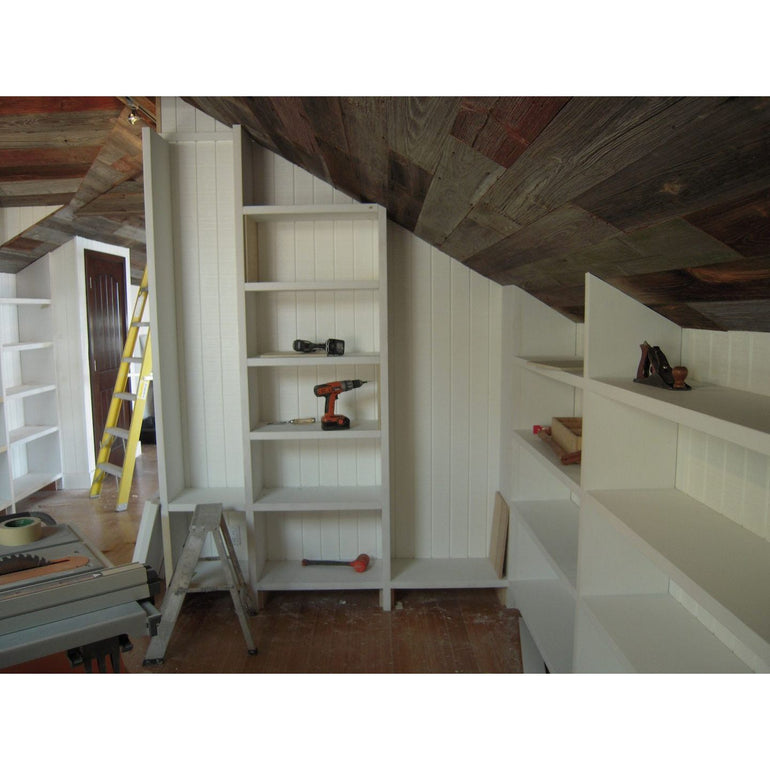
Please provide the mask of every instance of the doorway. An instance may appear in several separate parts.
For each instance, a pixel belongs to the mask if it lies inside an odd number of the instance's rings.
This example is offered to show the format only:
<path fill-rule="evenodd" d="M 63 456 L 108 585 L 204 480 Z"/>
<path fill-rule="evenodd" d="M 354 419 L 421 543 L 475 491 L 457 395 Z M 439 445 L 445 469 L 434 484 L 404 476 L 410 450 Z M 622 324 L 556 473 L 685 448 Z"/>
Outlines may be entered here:
<path fill-rule="evenodd" d="M 126 338 L 126 293 L 125 262 L 122 257 L 84 249 L 89 362 L 94 448 L 97 457 L 121 361 Z M 108 461 L 117 465 L 123 465 L 124 453 L 123 442 L 115 441 Z M 128 402 L 123 402 L 118 421 L 118 427 L 129 428 L 131 415 Z"/>

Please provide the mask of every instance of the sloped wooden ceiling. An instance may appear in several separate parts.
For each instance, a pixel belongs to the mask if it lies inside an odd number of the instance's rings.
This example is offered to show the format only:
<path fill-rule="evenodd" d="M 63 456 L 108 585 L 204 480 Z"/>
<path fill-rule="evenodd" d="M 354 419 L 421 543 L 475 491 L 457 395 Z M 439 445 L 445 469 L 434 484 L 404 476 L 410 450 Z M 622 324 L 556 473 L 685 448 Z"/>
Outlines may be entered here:
<path fill-rule="evenodd" d="M 590 271 L 678 323 L 693 328 L 770 331 L 770 98 L 586 97 L 185 97 L 186 101 L 225 124 L 241 124 L 257 142 L 358 199 L 386 205 L 389 218 L 500 285 L 516 284 L 572 319 L 583 320 L 583 274 Z"/>
<path fill-rule="evenodd" d="M 133 277 L 140 276 L 146 261 L 142 167 L 141 129 L 143 125 L 155 125 L 155 99 L 142 97 L 1 97 L 0 102 L 0 207 L 36 206 L 61 206 L 56 211 L 0 246 L 0 270 L 14 273 L 77 235 L 129 248 Z M 135 105 L 142 105 L 141 120 L 132 125 L 127 118 Z"/>

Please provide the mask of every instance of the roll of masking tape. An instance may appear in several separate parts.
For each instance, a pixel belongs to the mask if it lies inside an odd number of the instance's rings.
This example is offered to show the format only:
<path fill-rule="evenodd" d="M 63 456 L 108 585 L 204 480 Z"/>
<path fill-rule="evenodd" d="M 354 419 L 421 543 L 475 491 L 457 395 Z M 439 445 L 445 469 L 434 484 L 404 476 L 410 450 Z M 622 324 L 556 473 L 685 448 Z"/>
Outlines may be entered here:
<path fill-rule="evenodd" d="M 26 516 L 5 521 L 0 524 L 0 545 L 7 546 L 22 546 L 34 542 L 42 537 L 42 523 L 40 519 L 32 516 Z"/>

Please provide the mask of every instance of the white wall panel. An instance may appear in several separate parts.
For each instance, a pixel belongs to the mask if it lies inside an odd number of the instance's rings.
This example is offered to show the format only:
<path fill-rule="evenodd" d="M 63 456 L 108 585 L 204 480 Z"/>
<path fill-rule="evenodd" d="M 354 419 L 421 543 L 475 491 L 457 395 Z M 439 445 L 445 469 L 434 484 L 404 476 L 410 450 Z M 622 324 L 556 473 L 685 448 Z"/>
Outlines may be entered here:
<path fill-rule="evenodd" d="M 232 140 L 228 131 L 221 141 L 179 141 L 171 144 L 171 169 L 174 206 L 174 236 L 177 277 L 177 297 L 180 370 L 185 384 L 182 404 L 187 486 L 195 487 L 236 487 L 243 484 L 240 402 L 238 371 L 236 272 L 234 237 Z M 175 116 L 187 114 L 181 108 Z"/>
<path fill-rule="evenodd" d="M 763 538 L 770 539 L 770 458 L 736 445 L 691 429 L 680 428 L 677 464 L 677 487 Z M 720 332 L 684 329 L 682 335 L 682 362 L 689 370 L 688 378 L 770 396 L 770 333 L 754 332 Z"/>
<path fill-rule="evenodd" d="M 0 243 L 4 243 L 20 234 L 30 227 L 59 209 L 61 206 L 30 206 L 26 207 L 0 207 Z"/>
<path fill-rule="evenodd" d="M 395 224 L 389 224 L 388 236 L 390 313 L 394 459 L 393 548 L 395 557 L 481 557 L 488 554 L 493 495 L 498 484 L 497 469 L 499 406 L 501 289 Z"/>

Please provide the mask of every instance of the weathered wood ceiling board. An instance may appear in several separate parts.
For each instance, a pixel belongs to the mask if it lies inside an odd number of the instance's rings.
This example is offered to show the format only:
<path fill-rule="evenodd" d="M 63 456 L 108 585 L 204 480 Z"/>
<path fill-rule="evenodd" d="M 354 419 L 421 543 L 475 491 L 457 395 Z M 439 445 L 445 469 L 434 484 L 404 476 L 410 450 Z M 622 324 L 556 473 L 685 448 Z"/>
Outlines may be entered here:
<path fill-rule="evenodd" d="M 384 204 L 392 220 L 493 281 L 520 286 L 570 318 L 584 319 L 583 274 L 593 273 L 680 324 L 694 328 L 770 331 L 770 98 L 755 97 L 184 97 L 186 101 L 226 125 L 242 124 L 255 141 L 361 201 Z M 0 247 L 0 271 L 16 271 L 77 234 L 130 248 L 133 276 L 139 276 L 146 260 L 140 136 L 141 122 L 132 127 L 126 119 L 130 108 L 138 108 L 145 124 L 155 124 L 155 102 L 153 97 L 0 97 L 0 206 L 62 206 L 59 210 Z"/>
<path fill-rule="evenodd" d="M 60 205 L 59 209 L 0 246 L 0 270 L 14 273 L 77 235 L 129 248 L 133 278 L 139 278 L 146 262 L 142 170 L 141 127 L 155 124 L 154 99 L 143 97 L 2 97 L 0 101 L 0 206 L 7 207 Z M 140 104 L 142 121 L 132 124 L 128 120 L 130 110 Z"/>
<path fill-rule="evenodd" d="M 546 97 L 185 97 L 186 101 L 227 125 L 241 124 L 257 142 L 359 200 L 385 205 L 391 219 L 498 284 L 516 284 L 571 318 L 582 320 L 584 311 L 583 283 L 585 271 L 599 276 L 678 323 L 695 328 L 770 331 L 770 98 Z"/>

